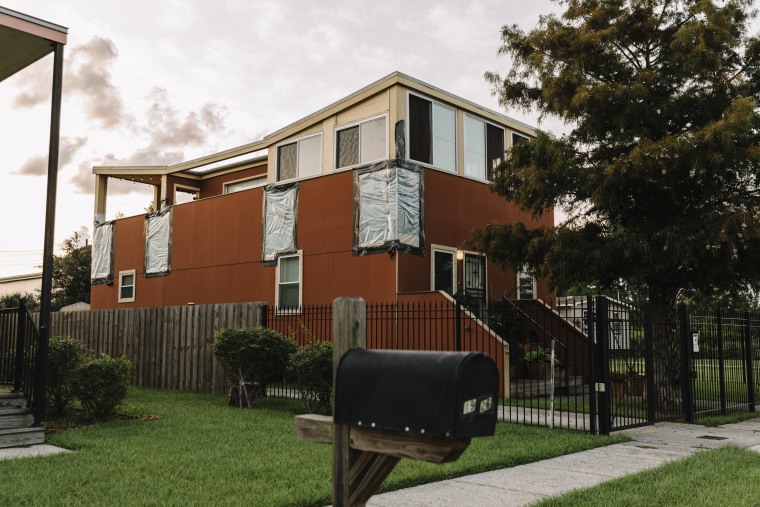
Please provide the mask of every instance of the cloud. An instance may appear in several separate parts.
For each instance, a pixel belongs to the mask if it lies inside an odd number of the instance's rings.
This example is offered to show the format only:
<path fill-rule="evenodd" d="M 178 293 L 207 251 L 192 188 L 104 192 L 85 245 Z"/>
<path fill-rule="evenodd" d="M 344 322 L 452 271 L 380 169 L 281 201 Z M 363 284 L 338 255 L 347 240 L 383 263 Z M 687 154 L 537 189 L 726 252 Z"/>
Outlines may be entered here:
<path fill-rule="evenodd" d="M 95 37 L 88 42 L 72 48 L 64 63 L 63 93 L 65 100 L 75 96 L 82 99 L 82 110 L 87 118 L 95 121 L 99 127 L 110 128 L 132 121 L 125 113 L 121 94 L 114 84 L 111 75 L 111 68 L 118 56 L 117 48 L 111 39 Z M 50 84 L 52 80 L 52 66 L 37 64 L 25 70 L 19 83 L 20 92 L 13 99 L 13 106 L 22 109 L 48 103 L 50 99 Z"/>
<path fill-rule="evenodd" d="M 224 120 L 227 115 L 227 109 L 212 103 L 205 103 L 198 112 L 189 112 L 183 118 L 181 113 L 169 103 L 167 90 L 160 88 L 154 88 L 149 96 L 151 104 L 147 112 L 148 123 L 145 127 L 145 131 L 151 136 L 153 146 L 160 148 L 179 147 L 203 144 L 207 140 L 209 133 L 216 133 L 224 130 Z"/>
<path fill-rule="evenodd" d="M 83 137 L 72 138 L 66 137 L 60 138 L 59 159 L 59 168 L 63 168 L 71 162 L 77 153 L 87 143 L 87 138 Z M 36 155 L 29 158 L 18 170 L 16 174 L 32 176 L 43 176 L 47 174 L 48 168 L 48 159 L 47 155 Z"/>
<path fill-rule="evenodd" d="M 120 93 L 111 80 L 111 66 L 118 56 L 118 52 L 115 45 L 109 38 L 95 37 L 85 44 L 76 46 L 72 49 L 68 67 L 68 71 L 64 77 L 64 86 L 70 93 L 81 95 L 84 99 L 84 108 L 86 116 L 105 128 L 111 128 L 129 120 L 125 115 L 123 102 Z"/>

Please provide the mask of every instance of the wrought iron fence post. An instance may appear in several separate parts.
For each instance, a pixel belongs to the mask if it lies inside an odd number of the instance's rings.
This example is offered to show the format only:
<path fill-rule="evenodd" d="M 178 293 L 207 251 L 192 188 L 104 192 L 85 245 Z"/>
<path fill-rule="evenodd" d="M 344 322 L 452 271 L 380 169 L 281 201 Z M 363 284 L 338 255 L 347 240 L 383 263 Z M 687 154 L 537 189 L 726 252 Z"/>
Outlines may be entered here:
<path fill-rule="evenodd" d="M 611 387 L 610 376 L 610 369 L 609 338 L 608 334 L 609 330 L 608 319 L 608 302 L 605 296 L 597 296 L 595 299 L 597 348 L 598 352 L 597 363 L 597 385 L 601 384 L 604 388 L 598 393 L 599 401 L 598 405 L 599 411 L 599 433 L 603 435 L 609 435 L 612 424 L 612 415 L 609 391 Z"/>
<path fill-rule="evenodd" d="M 590 392 L 589 400 L 590 434 L 596 434 L 598 430 L 597 425 L 596 380 L 597 382 L 595 356 L 597 353 L 597 346 L 595 334 L 594 299 L 589 295 L 586 300 L 586 314 L 585 318 L 589 347 L 589 394 Z"/>
<path fill-rule="evenodd" d="M 724 415 L 727 413 L 726 386 L 725 381 L 725 358 L 724 347 L 722 315 L 721 309 L 718 309 L 716 313 L 717 317 L 717 329 L 718 349 L 719 371 L 720 406 L 721 414 Z"/>
<path fill-rule="evenodd" d="M 754 367 L 753 352 L 751 332 L 751 321 L 750 314 L 748 311 L 744 313 L 744 336 L 745 344 L 746 378 L 748 393 L 748 407 L 750 412 L 755 412 L 756 398 L 754 379 Z"/>
<path fill-rule="evenodd" d="M 269 308 L 267 303 L 265 303 L 261 306 L 261 310 L 260 325 L 261 327 L 266 328 L 268 327 L 268 319 L 269 315 L 268 312 Z"/>
<path fill-rule="evenodd" d="M 692 353 L 693 349 L 693 342 L 690 333 L 690 327 L 688 311 L 685 305 L 678 305 L 678 318 L 680 327 L 682 366 L 681 370 L 682 384 L 682 406 L 685 418 L 688 423 L 693 423 L 695 420 L 695 409 L 693 401 L 692 376 L 693 364 L 693 357 Z"/>
<path fill-rule="evenodd" d="M 644 323 L 643 321 L 644 333 L 645 361 L 646 387 L 647 421 L 651 423 L 656 422 L 657 393 L 655 383 L 654 338 L 654 323 L 651 302 L 647 302 L 644 307 Z"/>
<path fill-rule="evenodd" d="M 459 299 L 455 297 L 455 345 L 456 351 L 461 351 L 461 305 Z"/>
<path fill-rule="evenodd" d="M 13 381 L 13 392 L 18 393 L 22 392 L 22 377 L 24 369 L 26 322 L 26 309 L 24 300 L 22 298 L 19 303 L 16 326 L 17 328 L 15 348 L 15 361 Z"/>

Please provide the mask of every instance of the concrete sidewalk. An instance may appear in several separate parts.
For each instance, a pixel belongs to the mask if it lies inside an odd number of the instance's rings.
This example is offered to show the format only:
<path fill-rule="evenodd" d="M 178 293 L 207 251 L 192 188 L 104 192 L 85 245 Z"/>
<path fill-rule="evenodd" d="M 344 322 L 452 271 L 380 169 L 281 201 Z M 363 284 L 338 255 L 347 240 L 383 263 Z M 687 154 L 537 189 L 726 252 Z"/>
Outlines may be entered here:
<path fill-rule="evenodd" d="M 593 486 L 623 476 L 654 468 L 668 462 L 689 456 L 701 450 L 716 448 L 731 444 L 760 452 L 760 418 L 715 428 L 675 423 L 661 423 L 651 426 L 622 431 L 633 441 L 563 456 L 530 464 L 443 481 L 374 496 L 366 505 L 374 507 L 453 506 L 471 507 L 522 506 L 577 489 Z"/>

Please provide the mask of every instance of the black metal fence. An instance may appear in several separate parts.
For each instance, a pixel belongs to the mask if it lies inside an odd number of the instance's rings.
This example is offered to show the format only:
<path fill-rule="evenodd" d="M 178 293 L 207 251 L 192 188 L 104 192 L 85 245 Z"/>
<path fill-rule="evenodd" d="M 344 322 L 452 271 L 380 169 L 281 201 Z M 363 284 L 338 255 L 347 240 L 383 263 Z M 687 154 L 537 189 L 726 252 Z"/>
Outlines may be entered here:
<path fill-rule="evenodd" d="M 39 426 L 44 409 L 45 399 L 38 400 L 37 386 L 40 357 L 40 334 L 32 316 L 22 302 L 20 308 L 6 309 L 0 310 L 0 384 L 12 387 L 13 391 L 23 393 L 27 401 L 27 405 L 34 416 L 34 424 Z"/>
<path fill-rule="evenodd" d="M 500 373 L 501 417 L 508 421 L 602 433 L 668 420 L 698 421 L 702 417 L 742 410 L 754 411 L 760 353 L 760 315 L 731 312 L 703 312 L 682 307 L 670 312 L 626 303 L 603 297 L 561 297 L 550 306 L 538 300 L 502 301 L 469 309 L 463 303 L 425 301 L 367 305 L 367 348 L 379 349 L 450 351 L 481 351 L 493 358 Z M 265 324 L 302 345 L 332 339 L 332 306 L 320 305 L 284 312 L 269 307 Z M 295 396 L 295 387 L 287 378 L 267 391 L 274 396 Z"/>

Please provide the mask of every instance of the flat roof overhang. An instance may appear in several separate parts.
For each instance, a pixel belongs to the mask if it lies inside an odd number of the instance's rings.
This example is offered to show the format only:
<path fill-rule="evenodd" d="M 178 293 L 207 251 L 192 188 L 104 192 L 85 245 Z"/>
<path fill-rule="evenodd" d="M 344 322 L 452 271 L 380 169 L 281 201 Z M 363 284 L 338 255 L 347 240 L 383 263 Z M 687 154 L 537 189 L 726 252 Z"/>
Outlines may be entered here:
<path fill-rule="evenodd" d="M 0 6 L 0 82 L 1 82 L 54 51 L 56 44 L 66 44 L 68 29 Z"/>

